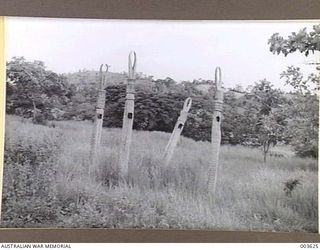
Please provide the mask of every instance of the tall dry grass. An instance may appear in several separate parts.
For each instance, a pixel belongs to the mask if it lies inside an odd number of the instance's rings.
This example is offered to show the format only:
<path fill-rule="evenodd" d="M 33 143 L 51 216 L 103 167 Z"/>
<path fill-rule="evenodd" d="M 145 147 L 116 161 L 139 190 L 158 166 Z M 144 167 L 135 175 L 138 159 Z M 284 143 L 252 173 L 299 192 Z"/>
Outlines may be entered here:
<path fill-rule="evenodd" d="M 2 219 L 8 227 L 22 226 L 27 227 L 97 227 L 120 228 L 163 228 L 186 229 L 231 230 L 286 231 L 298 231 L 317 232 L 318 228 L 317 210 L 318 182 L 318 168 L 316 160 L 312 159 L 269 157 L 267 166 L 263 164 L 262 153 L 257 149 L 247 148 L 239 146 L 222 146 L 216 196 L 209 196 L 206 189 L 208 168 L 210 160 L 210 142 L 196 142 L 182 136 L 170 165 L 163 168 L 160 157 L 170 136 L 168 133 L 156 132 L 134 131 L 129 167 L 130 175 L 128 182 L 122 181 L 117 174 L 118 149 L 121 129 L 103 128 L 102 141 L 97 163 L 94 167 L 92 177 L 88 176 L 90 141 L 92 123 L 71 121 L 55 122 L 55 129 L 33 124 L 19 118 L 8 116 L 6 128 L 6 143 L 11 146 L 6 148 L 12 159 L 5 164 L 5 174 L 4 185 L 8 190 L 18 164 L 20 169 L 26 168 L 27 163 L 14 159 L 15 143 L 29 147 L 35 143 L 52 147 L 51 151 L 46 151 L 47 161 L 37 157 L 41 166 L 51 168 L 53 173 L 48 180 L 48 192 L 50 196 L 49 209 L 46 205 L 45 197 L 41 197 L 45 211 L 51 210 L 50 216 L 20 220 L 15 219 L 22 215 L 29 218 L 22 210 L 9 209 L 15 196 L 14 190 L 9 198 L 5 196 Z M 285 192 L 285 185 L 292 180 L 299 180 L 300 184 L 293 187 L 289 194 Z M 41 175 L 41 171 L 37 170 L 31 181 L 35 183 L 46 176 Z M 41 190 L 43 183 L 32 188 Z M 29 194 L 28 200 L 37 199 Z M 37 155 L 37 147 L 33 153 Z"/>

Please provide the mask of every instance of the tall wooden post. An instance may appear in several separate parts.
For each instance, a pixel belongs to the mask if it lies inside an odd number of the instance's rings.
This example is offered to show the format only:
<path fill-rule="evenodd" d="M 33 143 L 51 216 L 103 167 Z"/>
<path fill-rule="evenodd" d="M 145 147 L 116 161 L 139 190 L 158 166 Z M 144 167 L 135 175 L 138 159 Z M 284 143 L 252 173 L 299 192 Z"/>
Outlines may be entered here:
<path fill-rule="evenodd" d="M 120 171 L 123 177 L 128 177 L 128 165 L 130 153 L 130 147 L 132 139 L 132 132 L 134 116 L 134 92 L 135 94 L 134 85 L 135 81 L 136 59 L 136 52 L 130 52 L 128 62 L 128 75 L 126 91 L 126 98 L 124 111 L 122 131 L 120 146 L 119 163 Z"/>
<path fill-rule="evenodd" d="M 96 112 L 95 116 L 91 141 L 90 159 L 91 165 L 95 163 L 97 155 L 98 150 L 100 145 L 101 139 L 102 128 L 104 112 L 106 95 L 106 91 L 104 89 L 106 85 L 106 75 L 108 71 L 108 65 L 105 65 L 106 68 L 104 72 L 103 69 L 104 65 L 102 64 L 101 63 L 100 70 L 100 77 L 98 85 L 97 83 L 98 90 L 98 94 L 95 113 Z"/>
<path fill-rule="evenodd" d="M 223 101 L 223 95 L 221 77 L 221 70 L 218 66 L 215 71 L 215 84 L 216 88 L 214 100 L 214 108 L 212 125 L 211 140 L 212 150 L 211 159 L 211 163 L 209 168 L 208 179 L 208 191 L 215 193 L 218 174 L 219 158 L 221 139 L 221 117 Z"/>
<path fill-rule="evenodd" d="M 185 100 L 183 108 L 180 113 L 180 115 L 176 123 L 168 143 L 166 147 L 162 158 L 164 164 L 166 167 L 169 163 L 173 155 L 176 146 L 178 142 L 187 118 L 188 113 L 191 107 L 192 101 L 190 97 Z"/>

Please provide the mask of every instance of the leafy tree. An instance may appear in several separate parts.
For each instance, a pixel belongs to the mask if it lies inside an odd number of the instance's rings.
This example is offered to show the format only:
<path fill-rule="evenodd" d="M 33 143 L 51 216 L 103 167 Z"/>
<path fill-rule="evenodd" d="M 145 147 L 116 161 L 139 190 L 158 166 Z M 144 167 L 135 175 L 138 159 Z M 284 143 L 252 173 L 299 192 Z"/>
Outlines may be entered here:
<path fill-rule="evenodd" d="M 316 51 L 320 51 L 320 25 L 313 25 L 313 31 L 308 33 L 306 28 L 301 29 L 298 33 L 294 32 L 286 39 L 279 35 L 279 32 L 272 35 L 268 42 L 270 45 L 270 51 L 275 54 L 275 53 L 279 54 L 281 53 L 286 56 L 291 53 L 298 51 L 305 54 L 307 57 L 311 51 L 313 53 Z"/>
<path fill-rule="evenodd" d="M 307 92 L 303 94 L 296 92 L 291 94 L 290 98 L 285 106 L 286 114 L 288 118 L 288 127 L 287 136 L 297 155 L 304 157 L 310 156 L 313 157 L 318 157 L 318 142 L 319 130 L 318 132 L 319 124 L 319 101 L 317 95 L 311 92 Z"/>
<path fill-rule="evenodd" d="M 57 113 L 57 109 L 63 113 L 63 108 L 68 102 L 71 96 L 71 92 L 67 84 L 66 78 L 51 71 L 46 69 L 44 63 L 40 61 L 35 61 L 31 62 L 27 61 L 22 57 L 14 57 L 11 61 L 7 62 L 7 83 L 7 113 L 19 115 L 26 117 L 33 117 L 34 122 L 43 122 L 44 119 L 54 119 Z M 39 118 L 40 114 L 42 118 Z"/>
<path fill-rule="evenodd" d="M 282 92 L 278 89 L 274 89 L 274 87 L 270 82 L 265 79 L 258 82 L 252 87 L 251 91 L 248 95 L 249 99 L 256 101 L 252 104 L 256 109 L 260 115 L 267 115 L 271 112 L 272 108 L 278 106 L 281 102 Z"/>
<path fill-rule="evenodd" d="M 278 115 L 276 111 L 274 111 L 269 113 L 269 115 L 262 115 L 259 120 L 259 130 L 257 135 L 258 139 L 262 146 L 263 155 L 264 163 L 266 163 L 267 155 L 269 151 L 271 145 L 276 146 L 277 142 L 283 140 L 283 133 L 285 129 L 285 127 L 283 121 L 283 117 Z"/>
<path fill-rule="evenodd" d="M 298 156 L 309 156 L 318 157 L 318 139 L 319 117 L 319 112 L 318 97 L 314 90 L 319 90 L 320 82 L 319 74 L 311 74 L 305 79 L 299 67 L 290 66 L 281 74 L 281 78 L 285 78 L 286 82 L 285 84 L 292 86 L 294 90 L 288 103 L 286 106 L 286 112 L 288 115 L 288 136 L 291 140 L 290 142 Z M 290 53 L 298 51 L 307 56 L 309 55 L 310 51 L 313 53 L 320 50 L 320 25 L 313 25 L 313 30 L 309 34 L 305 28 L 296 33 L 294 32 L 286 40 L 277 33 L 272 35 L 268 42 L 270 45 L 270 51 L 278 54 L 282 53 L 286 56 Z"/>
<path fill-rule="evenodd" d="M 303 75 L 299 67 L 289 66 L 287 69 L 280 74 L 280 78 L 285 78 L 285 84 L 288 85 L 292 86 L 295 91 L 298 91 L 299 94 L 304 94 L 304 93 L 320 89 L 320 76 L 316 74 L 312 73 L 306 78 Z"/>
<path fill-rule="evenodd" d="M 285 129 L 286 123 L 285 118 L 279 111 L 284 101 L 283 93 L 279 89 L 275 89 L 271 83 L 264 79 L 255 84 L 248 95 L 249 100 L 255 101 L 249 105 L 248 120 L 249 118 L 252 130 L 251 139 L 258 145 L 262 147 L 264 162 L 266 162 L 266 158 L 269 151 L 271 145 L 276 145 L 278 142 L 283 140 L 282 136 Z"/>

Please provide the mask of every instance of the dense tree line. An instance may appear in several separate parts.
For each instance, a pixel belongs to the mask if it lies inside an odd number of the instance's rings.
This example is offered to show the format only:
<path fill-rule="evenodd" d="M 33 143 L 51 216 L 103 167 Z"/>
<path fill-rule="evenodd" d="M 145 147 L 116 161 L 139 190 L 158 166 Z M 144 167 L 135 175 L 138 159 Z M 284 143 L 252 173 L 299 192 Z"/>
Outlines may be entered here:
<path fill-rule="evenodd" d="M 287 84 L 293 86 L 293 91 L 285 93 L 275 87 L 266 79 L 258 81 L 244 91 L 238 84 L 234 90 L 225 90 L 224 97 L 224 107 L 222 127 L 222 143 L 252 146 L 262 146 L 265 158 L 271 145 L 281 142 L 292 145 L 298 155 L 317 157 L 318 147 L 317 143 L 318 133 L 318 98 L 313 90 L 318 89 L 319 79 L 315 74 L 305 77 L 301 73 L 299 68 L 291 66 L 281 74 L 280 78 L 285 78 Z M 13 59 L 7 63 L 7 113 L 32 118 L 35 123 L 45 123 L 49 120 L 93 120 L 97 92 L 96 83 L 98 79 L 98 72 L 85 70 L 65 75 L 60 75 L 46 69 L 44 63 L 39 61 L 30 62 L 21 57 Z M 142 130 L 171 132 L 187 97 L 192 97 L 193 101 L 187 122 L 183 131 L 183 135 L 197 140 L 210 141 L 214 91 L 214 83 L 209 80 L 202 80 L 186 81 L 179 83 L 170 78 L 154 80 L 150 77 L 140 74 L 136 82 L 134 130 Z M 104 127 L 121 127 L 125 100 L 125 74 L 110 73 L 106 90 L 106 100 L 104 122 Z M 274 35 L 272 39 L 278 39 Z"/>

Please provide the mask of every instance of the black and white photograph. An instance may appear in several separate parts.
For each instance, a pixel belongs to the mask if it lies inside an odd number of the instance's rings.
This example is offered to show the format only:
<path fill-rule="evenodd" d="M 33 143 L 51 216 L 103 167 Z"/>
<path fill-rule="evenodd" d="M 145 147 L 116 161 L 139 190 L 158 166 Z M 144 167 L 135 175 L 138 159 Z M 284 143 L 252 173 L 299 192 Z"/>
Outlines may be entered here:
<path fill-rule="evenodd" d="M 320 67 L 320 20 L 281 21 L 135 20 L 7 17 L 6 22 L 6 103 L 4 155 L 0 228 L 97 228 L 120 229 L 155 229 L 318 233 L 318 151 Z"/>

